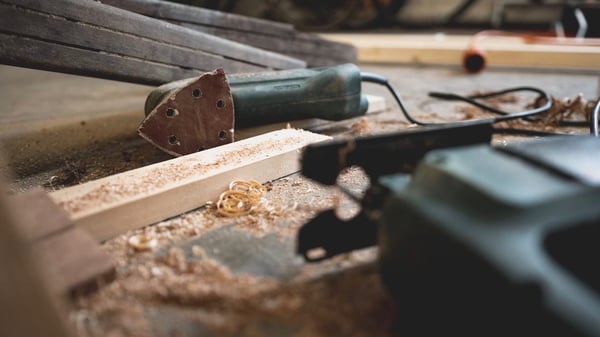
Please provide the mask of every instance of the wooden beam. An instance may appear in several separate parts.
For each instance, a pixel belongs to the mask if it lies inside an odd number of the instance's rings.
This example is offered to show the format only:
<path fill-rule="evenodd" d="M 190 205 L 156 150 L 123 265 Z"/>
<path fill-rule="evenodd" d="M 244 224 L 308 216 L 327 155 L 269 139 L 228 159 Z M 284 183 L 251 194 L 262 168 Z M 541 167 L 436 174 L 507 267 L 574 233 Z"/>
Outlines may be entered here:
<path fill-rule="evenodd" d="M 336 42 L 320 38 L 317 34 L 296 32 L 293 36 L 275 36 L 263 34 L 262 32 L 244 33 L 229 29 L 224 29 L 216 27 L 208 27 L 190 23 L 172 21 L 172 22 L 191 29 L 259 48 L 291 56 L 304 61 L 311 67 L 332 66 L 347 63 L 357 63 L 357 50 L 352 44 Z"/>
<path fill-rule="evenodd" d="M 53 337 L 66 336 L 74 336 L 66 321 L 63 303 L 52 293 L 41 269 L 42 265 L 36 259 L 20 228 L 21 221 L 17 213 L 19 210 L 8 204 L 7 199 L 4 193 L 0 193 L 0 268 L 2 275 L 0 279 L 0 336 L 7 337 L 32 336 L 48 336 Z"/>
<path fill-rule="evenodd" d="M 304 67 L 305 62 L 286 56 L 263 50 L 196 31 L 93 1 L 61 0 L 54 1 L 22 0 L 0 0 L 0 62 L 12 65 L 120 80 L 155 85 L 213 70 L 221 66 L 231 73 L 257 71 L 264 69 L 284 69 Z"/>
<path fill-rule="evenodd" d="M 322 34 L 323 37 L 334 41 L 351 43 L 358 48 L 358 61 L 364 62 L 461 65 L 464 52 L 469 46 L 472 40 L 472 36 L 432 35 L 378 34 Z M 553 67 L 587 69 L 600 69 L 600 47 L 592 46 L 578 46 L 530 44 L 517 37 L 487 36 L 478 40 L 477 47 L 486 52 L 488 66 L 527 67 Z"/>
<path fill-rule="evenodd" d="M 350 44 L 336 42 L 324 39 L 315 34 L 298 32 L 291 25 L 196 7 L 159 0 L 104 0 L 103 2 L 120 8 L 177 24 L 201 32 L 267 50 L 291 56 L 306 61 L 308 65 L 314 67 L 356 62 L 356 49 Z"/>
<path fill-rule="evenodd" d="M 57 206 L 41 188 L 36 188 L 12 197 L 8 202 L 12 209 L 21 210 L 17 215 L 20 219 L 20 228 L 34 255 L 43 267 L 49 282 L 54 292 L 62 295 L 83 292 L 96 289 L 100 283 L 114 279 L 115 273 L 115 264 L 111 256 L 107 253 L 83 230 L 74 226 L 65 211 Z"/>
<path fill-rule="evenodd" d="M 101 51 L 106 54 L 131 57 L 140 60 L 149 60 L 161 64 L 198 70 L 199 60 L 202 60 L 202 67 L 213 69 L 222 66 L 224 61 L 223 57 L 198 50 L 191 49 L 162 42 L 139 38 L 133 35 L 116 33 L 107 29 L 102 29 L 82 22 L 65 20 L 58 20 L 54 17 L 44 13 L 31 11 L 0 3 L 0 30 L 8 34 L 23 36 L 38 40 L 51 41 L 58 45 L 73 46 L 90 51 Z M 236 62 L 226 61 L 234 66 L 239 66 Z"/>
<path fill-rule="evenodd" d="M 243 32 L 257 32 L 262 31 L 263 34 L 274 36 L 291 36 L 296 33 L 293 25 L 289 24 L 255 18 L 222 12 L 203 8 L 165 1 L 155 0 L 102 0 L 103 3 L 120 8 L 148 16 L 172 21 L 192 23 L 208 27 L 216 27 L 231 30 L 235 30 Z"/>
<path fill-rule="evenodd" d="M 203 206 L 208 201 L 215 201 L 233 179 L 252 179 L 264 182 L 286 176 L 299 170 L 299 150 L 307 144 L 325 140 L 330 137 L 299 130 L 287 129 L 277 131 L 181 157 L 57 191 L 50 194 L 51 198 L 68 212 L 75 223 L 86 230 L 97 240 L 106 240 L 129 230 L 145 226 Z"/>
<path fill-rule="evenodd" d="M 118 55 L 101 53 L 93 51 L 65 46 L 21 36 L 0 34 L 0 62 L 9 65 L 58 72 L 143 84 L 158 85 L 178 79 L 198 76 L 203 72 L 196 70 L 187 69 L 161 64 L 151 64 L 142 60 L 123 57 Z"/>

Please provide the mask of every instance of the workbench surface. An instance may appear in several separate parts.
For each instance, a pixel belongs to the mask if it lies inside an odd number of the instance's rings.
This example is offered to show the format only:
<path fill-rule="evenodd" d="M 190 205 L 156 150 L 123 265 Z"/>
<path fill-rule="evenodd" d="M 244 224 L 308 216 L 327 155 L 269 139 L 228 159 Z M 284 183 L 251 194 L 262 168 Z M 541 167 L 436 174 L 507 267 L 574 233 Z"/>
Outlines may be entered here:
<path fill-rule="evenodd" d="M 295 234 L 301 225 L 321 210 L 336 206 L 341 216 L 348 217 L 357 212 L 358 206 L 335 188 L 325 188 L 296 174 L 273 182 L 264 198 L 272 208 L 258 214 L 232 218 L 217 216 L 212 208 L 202 208 L 107 241 L 102 246 L 118 260 L 116 280 L 102 287 L 96 292 L 76 297 L 70 311 L 70 317 L 81 336 L 197 336 L 212 335 L 235 336 L 381 336 L 398 334 L 398 327 L 394 324 L 397 307 L 381 284 L 376 264 L 377 248 L 364 249 L 317 264 L 306 264 L 294 254 Z M 16 173 L 10 187 L 16 192 L 38 185 L 54 190 L 170 158 L 137 137 L 134 130 L 143 117 L 144 99 L 152 88 L 121 83 L 0 66 L 0 94 L 2 121 L 0 133 L 11 168 Z M 432 121 L 484 116 L 482 112 L 468 110 L 460 103 L 438 101 L 426 96 L 430 90 L 467 94 L 476 91 L 491 91 L 516 86 L 537 86 L 557 97 L 575 97 L 580 93 L 590 100 L 598 97 L 598 73 L 582 73 L 517 69 L 492 69 L 478 75 L 466 75 L 457 67 L 417 67 L 363 64 L 360 69 L 386 75 L 405 100 L 407 108 L 418 117 Z M 366 83 L 364 92 L 385 97 L 389 109 L 366 117 L 317 126 L 316 131 L 336 136 L 376 134 L 411 127 L 401 115 L 398 107 L 384 88 Z M 340 183 L 359 195 L 368 187 L 368 180 L 359 168 L 351 168 L 340 177 Z M 128 244 L 128 237 L 141 234 L 158 239 L 158 247 L 153 251 L 137 251 Z M 534 96 L 519 96 L 511 103 L 521 107 L 533 101 Z"/>
<path fill-rule="evenodd" d="M 51 189 L 86 181 L 170 158 L 154 148 L 137 136 L 136 129 L 144 117 L 143 108 L 146 96 L 152 91 L 152 87 L 0 65 L 0 100 L 3 104 L 1 109 L 0 139 L 8 166 L 17 178 L 11 188 L 18 190 L 42 184 Z M 431 91 L 452 92 L 462 94 L 528 85 L 540 87 L 559 98 L 566 97 L 575 98 L 578 93 L 589 99 L 594 99 L 598 93 L 598 72 L 515 69 L 495 69 L 476 75 L 467 75 L 458 67 L 375 65 L 363 64 L 361 70 L 386 75 L 405 100 L 408 110 L 417 115 L 464 118 L 456 104 L 428 98 L 427 93 Z M 408 126 L 393 99 L 384 87 L 366 83 L 362 89 L 367 93 L 385 97 L 389 111 L 367 118 L 378 123 L 370 123 L 368 133 L 377 133 L 401 129 Z M 333 123 L 329 129 L 323 127 L 318 131 L 333 134 L 347 132 L 356 119 L 343 123 Z"/>

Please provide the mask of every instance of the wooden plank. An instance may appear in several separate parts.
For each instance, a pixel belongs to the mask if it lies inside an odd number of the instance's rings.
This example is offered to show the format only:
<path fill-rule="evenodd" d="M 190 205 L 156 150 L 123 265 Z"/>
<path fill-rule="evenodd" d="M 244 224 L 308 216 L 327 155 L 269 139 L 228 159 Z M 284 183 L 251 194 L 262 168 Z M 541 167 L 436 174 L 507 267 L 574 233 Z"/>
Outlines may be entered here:
<path fill-rule="evenodd" d="M 101 285 L 113 280 L 116 276 L 115 263 L 111 256 L 106 253 L 92 237 L 82 229 L 73 226 L 69 229 L 59 232 L 35 243 L 33 247 L 33 251 L 39 259 L 41 263 L 49 268 L 49 275 L 52 279 L 58 292 L 69 295 L 96 290 Z M 63 211 L 55 206 L 55 210 Z"/>
<path fill-rule="evenodd" d="M 32 39 L 42 40 L 92 51 L 100 51 L 120 57 L 125 56 L 144 61 L 150 61 L 177 67 L 183 67 L 199 71 L 221 67 L 229 68 L 229 72 L 237 72 L 252 69 L 259 71 L 263 68 L 226 59 L 220 56 L 147 39 L 142 39 L 134 35 L 121 33 L 79 22 L 61 19 L 39 12 L 28 11 L 24 9 L 0 3 L 0 30 L 8 34 L 28 37 Z"/>
<path fill-rule="evenodd" d="M 8 204 L 14 209 L 21 210 L 18 215 L 20 219 L 20 229 L 31 247 L 33 253 L 44 267 L 49 281 L 56 292 L 62 294 L 73 293 L 95 289 L 100 283 L 110 280 L 115 277 L 115 264 L 112 258 L 85 232 L 81 229 L 76 227 L 63 209 L 59 208 L 41 188 L 37 188 L 17 195 L 10 199 Z"/>
<path fill-rule="evenodd" d="M 172 75 L 178 73 L 189 73 L 194 70 L 209 71 L 222 66 L 230 72 L 254 71 L 267 68 L 280 69 L 304 67 L 304 62 L 293 58 L 230 41 L 93 1 L 60 0 L 51 2 L 32 0 L 1 0 L 0 22 L 4 40 L 0 61 L 9 64 L 109 78 L 148 84 L 158 84 L 185 77 Z M 31 54 L 28 58 L 28 49 L 15 45 L 15 39 L 20 43 L 38 46 L 56 43 L 51 51 L 43 53 L 29 65 Z M 153 67 L 160 68 L 153 73 L 168 76 L 158 82 L 151 72 L 147 81 L 143 78 L 147 69 Z M 106 66 L 113 74 L 96 70 L 108 61 L 110 65 Z M 93 68 L 88 73 L 81 63 L 92 64 Z M 137 71 L 133 65 L 140 65 Z"/>
<path fill-rule="evenodd" d="M 366 114 L 378 113 L 381 112 L 385 111 L 387 108 L 386 101 L 384 97 L 383 96 L 371 95 L 367 94 L 365 95 L 368 101 L 368 108 Z"/>
<path fill-rule="evenodd" d="M 208 201 L 215 200 L 231 181 L 237 179 L 253 179 L 264 182 L 288 175 L 299 170 L 299 150 L 306 144 L 329 139 L 329 137 L 299 130 L 287 129 L 273 132 L 252 138 L 159 163 L 50 193 L 51 198 L 68 212 L 75 223 L 86 230 L 97 240 L 104 240 L 123 233 L 128 230 L 145 226 L 202 206 Z"/>
<path fill-rule="evenodd" d="M 49 336 L 53 337 L 66 336 L 73 336 L 66 322 L 64 307 L 58 298 L 53 295 L 39 265 L 19 229 L 21 223 L 17 214 L 18 210 L 8 204 L 6 196 L 2 192 L 0 199 L 0 267 L 2 274 L 0 281 L 0 336 L 7 337 L 34 336 Z"/>
<path fill-rule="evenodd" d="M 183 78 L 199 76 L 201 72 L 172 66 L 148 63 L 143 61 L 125 57 L 65 46 L 20 36 L 0 34 L 0 62 L 9 65 L 95 77 L 114 80 L 151 85 L 158 85 Z"/>
<path fill-rule="evenodd" d="M 3 169 L 7 166 L 16 177 L 23 178 L 52 167 L 64 167 L 66 160 L 72 160 L 78 153 L 89 152 L 103 144 L 123 144 L 123 139 L 136 139 L 135 131 L 144 116 L 143 104 L 148 94 L 154 87 L 150 87 L 106 80 L 0 65 L 0 101 L 2 102 L 0 130 L 0 143 L 6 159 Z M 55 173 L 45 177 L 46 181 L 39 181 L 38 184 L 44 184 Z"/>
<path fill-rule="evenodd" d="M 234 29 L 238 31 L 253 32 L 263 32 L 263 34 L 274 36 L 291 36 L 295 34 L 295 30 L 293 25 L 289 24 L 255 18 L 222 12 L 203 8 L 164 1 L 150 0 L 103 0 L 103 3 L 120 8 L 148 16 L 158 18 L 198 24 L 199 25 L 211 27 L 218 27 L 226 29 Z"/>
<path fill-rule="evenodd" d="M 325 34 L 321 36 L 335 41 L 351 43 L 358 48 L 358 58 L 360 62 L 439 64 L 461 65 L 464 52 L 469 46 L 472 40 L 472 36 L 422 35 L 384 34 Z M 477 46 L 486 52 L 488 65 L 493 66 L 546 67 L 576 68 L 583 69 L 598 69 L 600 65 L 600 47 L 588 46 L 574 46 L 529 44 L 516 37 L 500 37 L 490 36 L 478 40 Z"/>
<path fill-rule="evenodd" d="M 299 33 L 289 36 L 276 36 L 260 33 L 262 32 L 241 32 L 234 30 L 215 27 L 203 26 L 195 24 L 175 21 L 170 21 L 184 27 L 210 34 L 263 49 L 292 56 L 305 61 L 308 66 L 314 67 L 336 65 L 347 63 L 355 63 L 357 60 L 357 52 L 355 47 L 350 44 L 342 43 L 338 43 L 319 38 L 317 35 L 306 33 Z"/>
<path fill-rule="evenodd" d="M 90 0 L 60 0 L 50 1 L 28 0 L 2 0 L 1 2 L 9 3 L 22 7 L 101 27 L 120 32 L 134 35 L 140 37 L 163 42 L 190 49 L 200 50 L 242 62 L 258 65 L 269 68 L 284 69 L 303 67 L 304 63 L 295 59 L 255 48 L 187 29 L 165 22 Z"/>
<path fill-rule="evenodd" d="M 28 242 L 32 243 L 73 227 L 73 224 L 68 217 L 66 213 L 56 206 L 49 198 L 46 192 L 40 188 L 35 188 L 24 193 L 18 194 L 12 197 L 8 201 L 12 209 L 22 210 L 18 214 L 20 218 L 20 230 Z"/>
<path fill-rule="evenodd" d="M 152 17 L 168 21 L 194 30 L 267 50 L 292 56 L 306 61 L 309 66 L 322 66 L 356 62 L 356 49 L 348 44 L 326 40 L 315 34 L 301 33 L 293 29 L 294 26 L 201 8 L 157 0 L 106 0 L 104 3 Z"/>

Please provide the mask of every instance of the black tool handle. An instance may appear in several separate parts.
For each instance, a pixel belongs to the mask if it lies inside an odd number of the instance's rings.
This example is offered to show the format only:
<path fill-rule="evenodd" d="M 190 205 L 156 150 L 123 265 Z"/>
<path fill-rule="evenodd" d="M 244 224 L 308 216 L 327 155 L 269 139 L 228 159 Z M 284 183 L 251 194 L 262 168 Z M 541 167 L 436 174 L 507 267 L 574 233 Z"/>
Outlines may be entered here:
<path fill-rule="evenodd" d="M 324 184 L 331 185 L 335 184 L 339 172 L 343 169 L 354 165 L 362 167 L 371 179 L 387 174 L 398 172 L 410 172 L 415 165 L 429 150 L 481 143 L 490 143 L 493 131 L 492 123 L 488 121 L 478 121 L 471 123 L 425 127 L 382 135 L 371 136 L 359 138 L 334 140 L 326 143 L 311 144 L 305 148 L 301 159 L 302 175 Z"/>

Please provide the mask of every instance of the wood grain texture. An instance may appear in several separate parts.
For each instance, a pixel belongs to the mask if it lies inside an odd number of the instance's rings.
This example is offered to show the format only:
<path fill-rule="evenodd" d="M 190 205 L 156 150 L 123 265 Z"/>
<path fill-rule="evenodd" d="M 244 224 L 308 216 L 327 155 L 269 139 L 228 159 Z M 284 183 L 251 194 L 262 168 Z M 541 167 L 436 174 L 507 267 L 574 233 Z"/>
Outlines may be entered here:
<path fill-rule="evenodd" d="M 62 231 L 66 231 L 74 226 L 66 213 L 59 208 L 50 200 L 45 191 L 40 188 L 36 188 L 14 196 L 7 201 L 13 210 L 17 210 L 20 221 L 20 230 L 27 241 L 32 243 L 43 239 Z"/>
<path fill-rule="evenodd" d="M 148 63 L 141 60 L 105 53 L 98 53 L 94 51 L 65 46 L 20 36 L 0 34 L 0 62 L 9 65 L 87 76 L 142 84 L 157 85 L 170 81 L 183 78 L 198 76 L 202 72 L 172 66 Z"/>
<path fill-rule="evenodd" d="M 308 66 L 314 67 L 356 62 L 356 49 L 350 44 L 336 42 L 324 39 L 315 34 L 298 32 L 291 25 L 196 7 L 158 0 L 105 0 L 104 3 L 155 18 L 160 19 L 192 29 L 196 31 L 227 39 L 233 41 L 287 55 L 306 61 Z"/>
<path fill-rule="evenodd" d="M 113 280 L 116 274 L 114 261 L 87 232 L 80 228 L 73 226 L 69 229 L 57 233 L 37 242 L 33 246 L 33 252 L 42 264 L 49 268 L 49 276 L 56 285 L 57 291 L 72 296 L 73 294 L 92 291 L 104 284 Z M 55 206 L 55 211 L 63 211 Z"/>
<path fill-rule="evenodd" d="M 7 198 L 2 192 L 0 199 L 0 267 L 2 275 L 0 279 L 0 336 L 7 337 L 34 336 L 64 337 L 73 336 L 66 322 L 64 311 L 64 307 L 58 298 L 53 294 L 41 268 L 42 266 L 35 257 L 20 228 L 22 222 L 18 215 L 25 209 L 17 209 L 7 202 Z"/>
<path fill-rule="evenodd" d="M 229 29 L 234 29 L 238 31 L 255 32 L 261 32 L 264 34 L 274 36 L 291 36 L 295 34 L 294 25 L 233 14 L 203 8 L 165 1 L 153 0 L 102 0 L 103 3 L 152 17 L 190 23 L 194 23 L 199 25 Z"/>
<path fill-rule="evenodd" d="M 216 200 L 219 194 L 224 191 L 233 179 L 252 179 L 264 182 L 286 176 L 299 170 L 299 150 L 306 144 L 329 139 L 329 137 L 298 130 L 288 129 L 274 132 L 133 170 L 50 193 L 51 198 L 68 212 L 75 223 L 86 230 L 97 240 L 104 240 L 123 233 L 128 230 L 145 226 L 205 205 L 207 201 Z"/>
<path fill-rule="evenodd" d="M 357 51 L 355 47 L 348 43 L 342 43 L 324 39 L 315 34 L 296 32 L 295 34 L 287 36 L 277 36 L 263 33 L 262 31 L 254 32 L 240 32 L 236 30 L 217 27 L 204 26 L 187 22 L 171 21 L 176 24 L 195 30 L 259 48 L 291 56 L 302 60 L 306 62 L 308 66 L 312 67 L 331 66 L 346 63 L 357 63 Z"/>
<path fill-rule="evenodd" d="M 75 0 L 42 1 L 36 0 L 1 0 L 10 3 L 23 7 L 100 27 L 178 46 L 191 49 L 200 50 L 217 55 L 221 55 L 225 58 L 272 68 L 281 69 L 295 68 L 303 66 L 302 62 L 292 58 L 265 51 L 216 37 L 194 31 L 165 22 L 97 2 L 88 0 L 84 1 Z"/>
<path fill-rule="evenodd" d="M 0 5 L 0 29 L 3 33 L 0 44 L 0 61 L 6 64 L 106 78 L 156 85 L 222 67 L 229 72 L 244 72 L 265 69 L 284 69 L 304 67 L 305 62 L 286 56 L 263 50 L 196 31 L 93 1 L 60 0 L 51 2 L 31 0 L 1 0 Z"/>
<path fill-rule="evenodd" d="M 12 197 L 7 203 L 16 211 L 20 221 L 20 228 L 27 243 L 31 248 L 32 252 L 44 269 L 49 282 L 56 293 L 67 294 L 95 289 L 102 282 L 110 280 L 115 277 L 115 265 L 113 259 L 83 230 L 74 226 L 65 211 L 58 207 L 40 187 Z"/>
<path fill-rule="evenodd" d="M 440 64 L 461 65 L 463 56 L 471 41 L 471 36 L 423 35 L 383 34 L 323 34 L 322 37 L 335 41 L 351 43 L 358 48 L 358 61 L 366 62 L 428 64 Z M 478 40 L 477 46 L 486 52 L 488 65 L 493 66 L 546 67 L 550 68 L 554 67 L 586 69 L 598 69 L 600 65 L 600 47 L 584 46 L 572 46 L 529 44 L 516 37 L 494 37 L 490 36 Z"/>
<path fill-rule="evenodd" d="M 61 19 L 39 12 L 28 11 L 0 3 L 0 30 L 6 33 L 47 41 L 52 41 L 57 44 L 79 48 L 91 51 L 99 51 L 123 58 L 126 56 L 135 58 L 139 60 L 146 60 L 177 67 L 184 67 L 197 70 L 210 69 L 226 66 L 236 70 L 240 65 L 236 62 L 224 59 L 220 56 L 159 41 L 155 41 L 94 26 L 81 22 L 77 22 Z"/>

